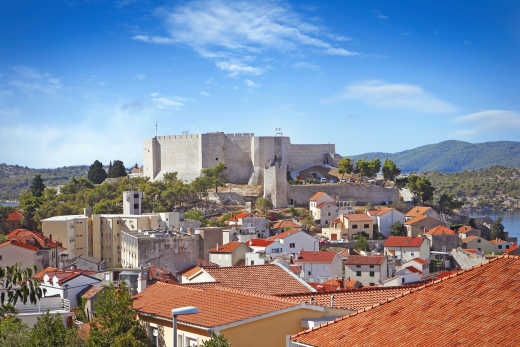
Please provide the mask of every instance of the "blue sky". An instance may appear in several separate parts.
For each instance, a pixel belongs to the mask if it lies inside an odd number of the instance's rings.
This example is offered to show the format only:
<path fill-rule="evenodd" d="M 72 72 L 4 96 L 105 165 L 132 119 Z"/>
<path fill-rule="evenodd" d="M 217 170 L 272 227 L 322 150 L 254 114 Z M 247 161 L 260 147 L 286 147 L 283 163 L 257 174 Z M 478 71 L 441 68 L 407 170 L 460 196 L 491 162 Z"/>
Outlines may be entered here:
<path fill-rule="evenodd" d="M 338 152 L 344 155 L 375 151 L 393 152 L 450 139 L 477 142 L 520 139 L 520 3 L 516 1 L 336 1 L 266 1 L 250 2 L 207 0 L 202 1 L 90 0 L 50 1 L 52 2 L 12 1 L 2 2 L 0 16 L 0 162 L 38 167 L 54 167 L 120 159 L 128 165 L 142 162 L 142 139 L 154 136 L 157 121 L 159 135 L 216 131 L 253 133 L 272 136 L 277 127 L 295 143 L 335 143 Z"/>

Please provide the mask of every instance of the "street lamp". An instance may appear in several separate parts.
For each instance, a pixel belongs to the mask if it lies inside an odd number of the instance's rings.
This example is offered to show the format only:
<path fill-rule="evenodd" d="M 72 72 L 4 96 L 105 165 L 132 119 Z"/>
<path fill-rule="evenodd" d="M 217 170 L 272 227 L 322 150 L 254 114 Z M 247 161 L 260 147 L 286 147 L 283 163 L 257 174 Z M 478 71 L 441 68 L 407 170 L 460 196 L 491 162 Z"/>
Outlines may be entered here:
<path fill-rule="evenodd" d="M 196 314 L 201 312 L 198 308 L 192 306 L 188 306 L 186 307 L 182 307 L 174 309 L 172 309 L 173 325 L 173 347 L 177 347 L 177 315 L 181 315 Z"/>

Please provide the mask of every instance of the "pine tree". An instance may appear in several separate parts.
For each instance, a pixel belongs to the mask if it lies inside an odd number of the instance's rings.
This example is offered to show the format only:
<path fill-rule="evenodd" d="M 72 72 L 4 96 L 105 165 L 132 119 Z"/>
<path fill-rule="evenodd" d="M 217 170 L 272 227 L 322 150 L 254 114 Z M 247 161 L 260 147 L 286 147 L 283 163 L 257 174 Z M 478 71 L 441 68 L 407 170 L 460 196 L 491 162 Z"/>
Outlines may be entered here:
<path fill-rule="evenodd" d="M 113 178 L 122 177 L 127 175 L 126 169 L 122 161 L 118 160 L 116 160 L 112 163 L 111 161 L 109 168 L 108 177 Z"/>
<path fill-rule="evenodd" d="M 93 164 L 89 167 L 88 174 L 88 178 L 91 182 L 95 184 L 99 184 L 103 182 L 106 179 L 107 175 L 106 171 L 105 171 L 101 162 L 97 160 L 95 160 Z"/>
<path fill-rule="evenodd" d="M 37 197 L 41 197 L 42 194 L 45 188 L 45 186 L 41 177 L 41 175 L 36 175 L 33 179 L 30 188 L 31 191 L 33 196 Z"/>

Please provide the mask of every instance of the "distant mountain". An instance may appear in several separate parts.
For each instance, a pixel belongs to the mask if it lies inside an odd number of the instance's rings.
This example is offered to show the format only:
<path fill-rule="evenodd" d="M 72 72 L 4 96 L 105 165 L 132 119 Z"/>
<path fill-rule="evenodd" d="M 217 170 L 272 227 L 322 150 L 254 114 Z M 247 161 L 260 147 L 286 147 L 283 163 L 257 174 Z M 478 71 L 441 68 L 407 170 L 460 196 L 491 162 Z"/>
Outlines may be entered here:
<path fill-rule="evenodd" d="M 0 200 L 16 200 L 20 194 L 28 189 L 34 176 L 38 174 L 42 176 L 45 185 L 50 186 L 55 186 L 66 183 L 71 177 L 87 176 L 88 166 L 72 166 L 53 169 L 33 169 L 16 165 L 9 165 L 2 163 L 0 165 Z"/>
<path fill-rule="evenodd" d="M 435 144 L 427 145 L 404 151 L 395 153 L 374 152 L 351 156 L 346 156 L 356 160 L 363 158 L 370 159 L 378 157 L 383 161 L 387 158 L 391 159 L 400 167 L 403 172 L 420 171 L 430 171 L 434 170 L 446 172 L 456 172 L 486 168 L 497 165 L 509 167 L 520 167 L 520 142 L 507 141 L 489 142 L 474 144 L 467 142 L 451 140 Z"/>

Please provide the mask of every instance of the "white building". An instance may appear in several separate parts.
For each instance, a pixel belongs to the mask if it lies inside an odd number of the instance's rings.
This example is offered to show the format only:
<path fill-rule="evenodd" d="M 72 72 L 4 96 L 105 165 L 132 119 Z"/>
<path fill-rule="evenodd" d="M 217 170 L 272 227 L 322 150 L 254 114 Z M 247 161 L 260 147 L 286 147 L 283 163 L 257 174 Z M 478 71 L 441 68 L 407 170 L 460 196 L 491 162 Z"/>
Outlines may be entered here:
<path fill-rule="evenodd" d="M 270 240 L 256 238 L 250 240 L 245 243 L 252 251 L 246 253 L 245 258 L 245 265 L 249 266 L 254 265 L 262 265 L 270 262 L 271 259 L 279 256 L 287 254 L 285 245 L 278 240 L 274 241 Z"/>
<path fill-rule="evenodd" d="M 384 256 L 390 256 L 401 261 L 407 261 L 416 258 L 420 258 L 429 261 L 430 257 L 430 248 L 428 239 L 421 237 L 393 236 L 390 236 L 384 243 Z"/>
<path fill-rule="evenodd" d="M 386 237 L 389 237 L 391 233 L 390 228 L 394 223 L 398 222 L 405 223 L 405 215 L 399 211 L 393 208 L 384 208 L 373 210 L 368 210 L 367 213 L 372 219 L 374 223 L 374 225 L 378 225 L 378 231 Z"/>
<path fill-rule="evenodd" d="M 314 251 L 301 251 L 295 260 L 295 264 L 301 266 L 300 277 L 306 281 L 322 283 L 333 278 L 342 277 L 342 262 L 340 257 L 336 252 Z"/>
<path fill-rule="evenodd" d="M 241 242 L 237 241 L 232 242 L 228 243 L 209 250 L 209 261 L 218 265 L 221 267 L 226 267 L 245 264 L 245 254 L 251 250 L 248 246 Z"/>
<path fill-rule="evenodd" d="M 346 201 L 340 201 L 330 196 L 324 192 L 316 192 L 309 200 L 309 207 L 310 213 L 314 220 L 317 221 L 319 220 L 322 227 L 326 227 L 330 225 L 331 221 L 335 219 L 338 215 L 343 214 L 347 214 L 354 213 L 354 210 L 350 202 Z"/>
<path fill-rule="evenodd" d="M 319 240 L 310 235 L 303 231 L 296 229 L 291 229 L 270 237 L 266 240 L 276 241 L 278 240 L 284 247 L 285 252 L 292 254 L 297 254 L 301 251 L 319 251 Z"/>
<path fill-rule="evenodd" d="M 355 280 L 360 282 L 365 286 L 372 286 L 383 285 L 385 281 L 392 277 L 393 273 L 393 268 L 385 256 L 367 256 L 349 255 L 344 263 L 345 265 L 345 276 L 346 280 Z"/>

